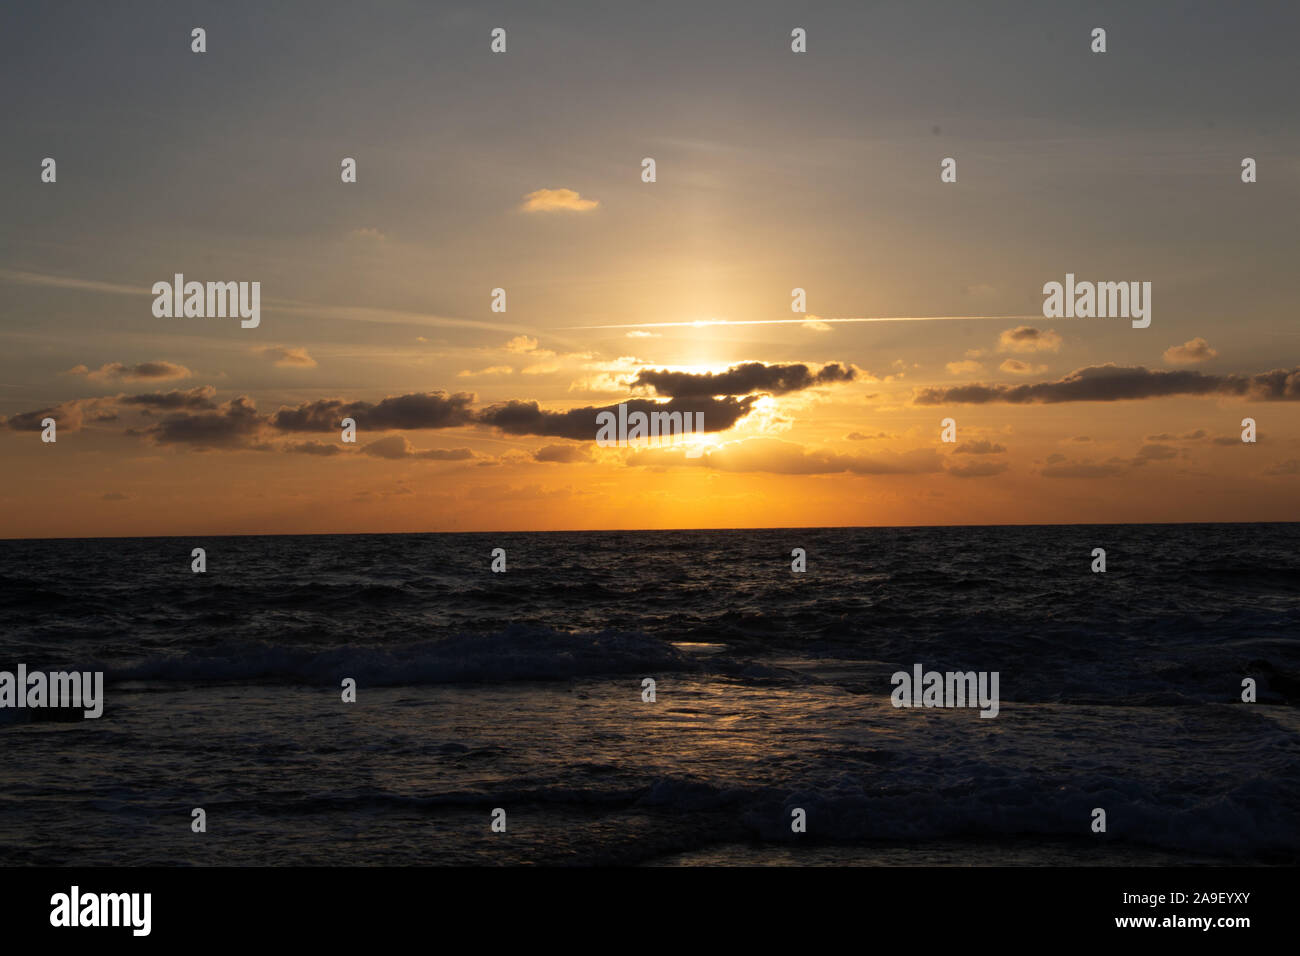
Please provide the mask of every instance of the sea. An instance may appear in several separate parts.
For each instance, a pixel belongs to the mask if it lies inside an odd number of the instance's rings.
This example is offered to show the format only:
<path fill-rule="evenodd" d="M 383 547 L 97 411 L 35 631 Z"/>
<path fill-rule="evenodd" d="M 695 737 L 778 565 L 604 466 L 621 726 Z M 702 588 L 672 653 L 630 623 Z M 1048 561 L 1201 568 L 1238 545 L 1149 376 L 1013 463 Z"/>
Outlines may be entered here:
<path fill-rule="evenodd" d="M 103 713 L 0 708 L 0 865 L 358 865 L 1295 865 L 1300 854 L 1300 523 L 123 538 L 0 541 L 0 671 L 103 671 Z M 893 674 L 923 670 L 998 673 L 999 710 L 991 719 L 974 707 L 895 707 Z M 206 571 L 192 571 L 195 548 L 205 551 Z"/>

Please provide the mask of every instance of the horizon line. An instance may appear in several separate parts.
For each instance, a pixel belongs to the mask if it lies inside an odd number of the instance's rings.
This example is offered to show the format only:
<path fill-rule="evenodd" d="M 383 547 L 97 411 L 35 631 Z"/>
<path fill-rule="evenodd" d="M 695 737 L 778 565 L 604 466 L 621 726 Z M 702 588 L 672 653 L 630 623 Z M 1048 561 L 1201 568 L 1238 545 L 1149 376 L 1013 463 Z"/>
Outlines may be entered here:
<path fill-rule="evenodd" d="M 1208 521 L 1098 522 L 1057 522 L 1037 523 L 902 525 L 833 525 L 797 526 L 638 528 L 524 530 L 401 531 L 345 532 L 243 532 L 78 536 L 14 537 L 0 535 L 0 542 L 135 540 L 190 538 L 316 537 L 397 536 L 411 535 L 528 534 L 540 535 L 557 534 L 649 533 L 781 531 L 868 530 L 927 530 L 951 528 L 1055 528 L 1078 527 L 1137 527 L 1203 525 L 1286 525 L 1300 524 L 1300 520 Z"/>

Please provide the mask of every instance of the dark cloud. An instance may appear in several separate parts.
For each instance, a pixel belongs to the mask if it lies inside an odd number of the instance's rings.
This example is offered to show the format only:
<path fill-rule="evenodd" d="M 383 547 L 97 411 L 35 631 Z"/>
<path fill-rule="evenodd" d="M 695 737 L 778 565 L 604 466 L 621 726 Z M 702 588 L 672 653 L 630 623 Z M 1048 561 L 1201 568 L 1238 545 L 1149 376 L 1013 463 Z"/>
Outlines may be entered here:
<path fill-rule="evenodd" d="M 370 456 L 393 460 L 410 457 L 413 447 L 407 438 L 399 435 L 387 437 L 368 444 L 362 449 L 363 453 Z"/>
<path fill-rule="evenodd" d="M 1283 369 L 1276 369 L 1249 377 L 1248 384 L 1240 393 L 1251 399 L 1267 401 L 1291 401 L 1300 400 L 1300 365 L 1289 370 Z M 1227 376 L 1229 380 L 1240 381 L 1239 376 Z"/>
<path fill-rule="evenodd" d="M 634 387 L 647 386 L 653 388 L 658 395 L 679 398 L 721 396 L 742 396 L 757 392 L 780 394 L 806 389 L 813 386 L 851 381 L 857 375 L 853 368 L 831 363 L 814 372 L 805 364 L 767 365 L 758 361 L 735 366 L 722 373 L 693 373 L 664 370 L 641 369 L 632 383 Z"/>
<path fill-rule="evenodd" d="M 280 447 L 284 452 L 323 456 L 332 456 L 343 454 L 342 445 L 312 440 L 301 442 L 290 442 Z"/>
<path fill-rule="evenodd" d="M 139 381 L 176 379 L 189 377 L 192 373 L 184 366 L 167 361 L 160 360 L 129 366 L 121 362 L 108 363 L 95 370 L 90 370 L 86 365 L 80 365 L 68 370 L 65 374 L 83 376 L 93 381 Z"/>
<path fill-rule="evenodd" d="M 271 425 L 278 430 L 293 432 L 313 432 L 336 431 L 342 428 L 342 419 L 350 417 L 355 418 L 358 411 L 364 407 L 368 407 L 368 403 L 353 402 L 349 403 L 339 399 L 325 399 L 299 405 L 295 408 L 282 407 L 270 419 Z"/>
<path fill-rule="evenodd" d="M 158 444 L 189 444 L 199 448 L 247 447 L 266 422 L 256 411 L 254 403 L 244 395 L 219 406 L 218 410 L 191 414 L 187 412 L 166 415 L 160 423 L 144 431 Z"/>
<path fill-rule="evenodd" d="M 475 457 L 473 451 L 468 448 L 417 450 L 405 436 L 397 435 L 383 438 L 366 445 L 362 450 L 364 454 L 389 460 L 410 459 L 448 461 L 464 461 Z"/>
<path fill-rule="evenodd" d="M 149 393 L 119 396 L 114 400 L 123 405 L 169 410 L 178 409 L 215 409 L 218 405 L 212 400 L 216 390 L 211 384 L 187 390 L 174 390 L 163 393 Z"/>
<path fill-rule="evenodd" d="M 1250 376 L 1231 375 L 1220 376 L 1187 370 L 1170 371 L 1108 365 L 1081 368 L 1056 381 L 1011 386 L 975 384 L 918 390 L 912 402 L 917 405 L 978 404 L 1000 402 L 1015 404 L 1134 400 L 1180 395 L 1230 395 L 1265 401 L 1300 401 L 1300 366 L 1289 370 L 1279 369 Z"/>
<path fill-rule="evenodd" d="M 282 407 L 271 418 L 271 425 L 282 432 L 320 432 L 340 429 L 343 418 L 354 418 L 359 429 L 379 431 L 390 430 L 412 430 L 456 427 L 473 423 L 472 403 L 475 396 L 467 393 L 448 394 L 439 391 L 389 397 L 376 404 L 362 401 L 346 402 L 340 399 L 328 399 L 302 404 L 295 408 Z"/>
<path fill-rule="evenodd" d="M 14 431 L 39 431 L 43 429 L 42 421 L 47 417 L 55 420 L 58 430 L 72 432 L 79 431 L 83 422 L 83 405 L 95 405 L 95 400 L 74 400 L 34 411 L 14 415 L 4 420 L 5 426 Z"/>
<path fill-rule="evenodd" d="M 1141 447 L 1136 456 L 1135 462 L 1140 462 L 1171 459 L 1178 456 L 1178 450 L 1168 445 L 1160 444 L 1146 444 Z"/>
<path fill-rule="evenodd" d="M 495 427 L 508 434 L 566 438 L 575 440 L 594 441 L 598 430 L 596 419 L 598 414 L 606 410 L 618 415 L 618 404 L 601 407 L 588 406 L 561 412 L 545 411 L 534 401 L 511 401 L 487 407 L 475 417 L 481 423 Z M 664 404 L 645 399 L 632 399 L 624 403 L 629 414 L 636 411 L 666 413 L 681 412 L 685 413 L 702 412 L 705 432 L 724 431 L 750 412 L 756 397 L 739 399 L 732 397 L 718 399 L 706 396 L 699 396 L 688 399 L 676 398 Z"/>
<path fill-rule="evenodd" d="M 1198 429 L 1191 432 L 1185 433 L 1181 435 L 1177 435 L 1170 433 L 1164 433 L 1146 436 L 1146 441 L 1151 442 L 1186 441 L 1194 441 L 1203 439 L 1207 437 L 1207 433 L 1202 429 Z"/>
<path fill-rule="evenodd" d="M 210 414 L 170 414 L 146 430 L 128 429 L 126 435 L 147 435 L 159 444 L 189 444 L 205 448 L 226 447 L 253 448 L 260 441 L 265 448 L 300 454 L 333 455 L 323 443 L 302 442 L 276 446 L 267 443 L 269 428 L 283 433 L 336 432 L 346 418 L 354 419 L 360 432 L 432 429 L 479 425 L 495 428 L 505 433 L 593 441 L 598 431 L 596 419 L 601 412 L 618 413 L 618 404 L 556 411 L 542 409 L 536 401 L 511 400 L 475 411 L 473 394 L 437 391 L 388 397 L 377 403 L 327 398 L 280 409 L 270 416 L 259 415 L 252 400 L 245 395 L 219 406 L 214 400 L 215 387 L 207 385 L 189 389 L 80 400 L 14 416 L 4 423 L 14 430 L 39 430 L 42 418 L 54 417 L 61 428 L 74 431 L 81 427 L 83 408 L 94 413 L 98 407 L 132 407 L 141 415 L 172 412 L 205 412 Z M 663 402 L 642 398 L 625 401 L 628 412 L 702 414 L 704 432 L 722 432 L 750 413 L 758 397 L 692 395 Z M 470 449 L 420 451 L 394 442 L 366 445 L 365 453 L 382 457 L 456 461 L 478 458 Z M 818 381 L 841 379 L 854 373 L 830 365 L 811 378 Z"/>
<path fill-rule="evenodd" d="M 590 452 L 587 446 L 581 445 L 548 445 L 534 452 L 533 459 L 539 462 L 556 463 L 564 463 L 585 462 L 590 460 Z"/>

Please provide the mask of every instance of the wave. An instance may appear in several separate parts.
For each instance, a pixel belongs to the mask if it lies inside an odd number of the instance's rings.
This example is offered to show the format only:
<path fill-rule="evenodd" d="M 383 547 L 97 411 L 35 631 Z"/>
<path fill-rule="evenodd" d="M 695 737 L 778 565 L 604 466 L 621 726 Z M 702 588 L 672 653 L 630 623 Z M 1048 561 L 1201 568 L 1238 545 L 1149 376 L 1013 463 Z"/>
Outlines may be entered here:
<path fill-rule="evenodd" d="M 856 780 L 843 779 L 838 787 L 812 789 L 722 786 L 690 778 L 659 778 L 645 786 L 514 786 L 413 796 L 388 792 L 304 795 L 297 793 L 220 804 L 225 808 L 293 817 L 375 810 L 434 815 L 456 810 L 477 811 L 494 806 L 568 808 L 581 812 L 661 814 L 667 821 L 690 822 L 698 846 L 742 840 L 779 844 L 802 842 L 847 845 L 907 843 L 916 846 L 933 841 L 1064 841 L 1131 845 L 1223 859 L 1284 863 L 1300 862 L 1300 838 L 1287 781 L 1248 775 L 1227 792 L 1196 795 L 1104 776 L 1072 782 L 1072 792 L 1064 792 L 1057 780 L 1029 774 L 1011 776 L 990 774 L 985 782 L 935 787 L 935 781 L 919 778 L 869 789 Z M 1091 832 L 1092 808 L 1108 810 L 1107 833 Z M 791 831 L 792 811 L 798 807 L 806 811 L 807 833 L 796 834 Z M 631 842 L 620 849 L 639 859 L 649 855 Z M 673 840 L 681 840 L 681 829 L 673 829 Z"/>
<path fill-rule="evenodd" d="M 264 643 L 248 643 L 153 657 L 123 665 L 98 665 L 109 681 L 275 681 L 334 684 L 348 676 L 367 686 L 385 686 L 529 680 L 562 680 L 578 677 L 640 673 L 651 674 L 697 669 L 698 663 L 662 640 L 637 632 L 606 631 L 587 633 L 571 633 L 518 623 L 492 634 L 454 636 L 440 640 L 385 646 L 343 645 L 329 648 L 295 647 Z"/>

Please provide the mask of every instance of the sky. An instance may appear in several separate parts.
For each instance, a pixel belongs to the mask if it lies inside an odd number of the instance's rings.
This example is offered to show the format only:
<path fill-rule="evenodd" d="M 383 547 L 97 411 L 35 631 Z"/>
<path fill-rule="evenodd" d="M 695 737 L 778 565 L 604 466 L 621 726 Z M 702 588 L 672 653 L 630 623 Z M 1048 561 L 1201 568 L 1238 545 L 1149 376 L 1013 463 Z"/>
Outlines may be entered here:
<path fill-rule="evenodd" d="M 1295 520 L 1300 491 L 1300 333 L 1296 302 L 1300 165 L 1299 8 L 1286 4 L 823 3 L 484 4 L 372 3 L 19 3 L 0 10 L 4 140 L 0 162 L 0 537 Z M 646 448 L 597 445 L 593 416 L 624 401 L 704 412 L 705 439 Z M 156 316 L 153 285 L 181 273 L 187 281 L 260 283 L 260 319 Z M 1077 281 L 1150 283 L 1150 319 L 1044 317 L 1044 285 Z M 1242 419 L 1255 419 L 1258 441 L 1242 442 Z M 356 160 L 356 182 L 341 181 L 342 159 Z M 191 51 L 193 28 L 206 30 L 206 52 Z M 357 422 L 356 442 L 342 440 L 342 417 Z M 56 442 L 42 441 L 43 418 L 57 421 Z M 491 51 L 493 29 L 506 30 L 506 52 Z M 806 30 L 806 52 L 791 51 L 793 29 Z M 1241 181 L 1245 157 L 1255 159 L 1257 182 Z M 1095 27 L 1106 29 L 1106 52 L 1092 52 Z M 941 181 L 944 159 L 955 159 L 956 182 Z"/>

